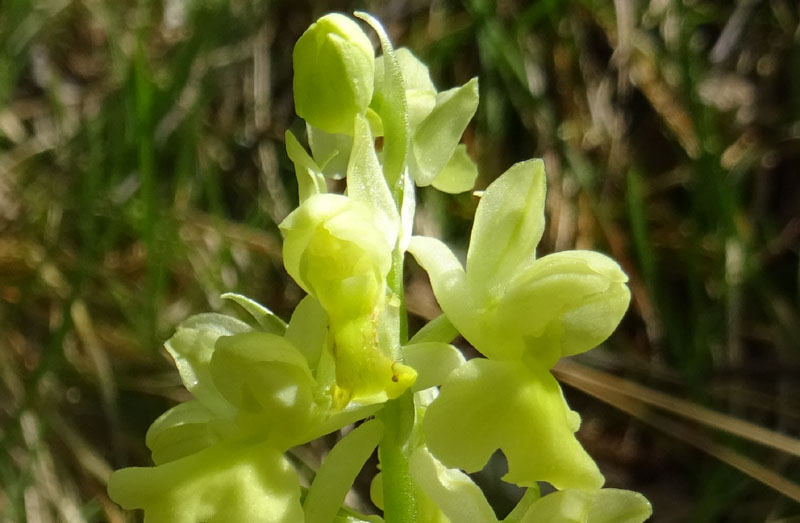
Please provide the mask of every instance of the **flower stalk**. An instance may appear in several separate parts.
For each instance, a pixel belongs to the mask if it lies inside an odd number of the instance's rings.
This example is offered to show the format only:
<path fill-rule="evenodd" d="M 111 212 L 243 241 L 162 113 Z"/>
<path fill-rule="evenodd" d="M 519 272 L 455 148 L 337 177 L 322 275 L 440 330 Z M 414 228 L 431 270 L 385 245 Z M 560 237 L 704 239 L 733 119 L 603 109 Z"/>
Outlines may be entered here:
<path fill-rule="evenodd" d="M 417 522 L 416 489 L 415 484 L 409 472 L 408 454 L 409 438 L 414 415 L 413 396 L 408 392 L 402 396 L 388 402 L 380 413 L 380 417 L 387 429 L 379 445 L 379 459 L 382 467 L 384 510 L 384 520 L 388 523 L 413 523 Z"/>

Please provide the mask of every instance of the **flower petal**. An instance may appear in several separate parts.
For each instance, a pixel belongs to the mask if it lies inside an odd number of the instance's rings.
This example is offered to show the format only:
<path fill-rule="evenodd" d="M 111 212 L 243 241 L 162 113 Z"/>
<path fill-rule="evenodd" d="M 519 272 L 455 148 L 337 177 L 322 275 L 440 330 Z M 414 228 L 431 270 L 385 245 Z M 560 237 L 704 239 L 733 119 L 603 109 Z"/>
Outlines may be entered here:
<path fill-rule="evenodd" d="M 310 197 L 279 225 L 284 235 L 283 256 L 287 271 L 303 289 L 317 298 L 334 322 L 337 318 L 351 318 L 370 314 L 385 294 L 385 279 L 390 269 L 392 246 L 382 231 L 376 225 L 373 213 L 366 205 L 341 195 L 321 194 Z"/>
<path fill-rule="evenodd" d="M 208 313 L 190 317 L 179 325 L 174 335 L 165 343 L 165 347 L 174 360 L 184 384 L 193 396 L 219 417 L 230 417 L 234 412 L 233 407 L 220 395 L 211 378 L 208 367 L 213 354 L 216 341 L 221 337 L 252 331 L 251 327 L 238 319 L 218 314 Z"/>
<path fill-rule="evenodd" d="M 653 513 L 650 503 L 641 494 L 631 491 L 615 489 L 601 489 L 590 491 L 584 491 L 571 489 L 555 492 L 541 498 L 532 505 L 519 523 L 642 523 Z"/>
<path fill-rule="evenodd" d="M 432 111 L 436 104 L 436 90 L 430 77 L 428 67 L 415 56 L 409 49 L 404 47 L 393 50 L 402 75 L 408 108 L 409 127 L 415 129 L 423 119 Z M 384 66 L 384 55 L 375 59 L 375 87 L 374 92 L 385 97 L 386 90 L 384 86 L 385 79 Z"/>
<path fill-rule="evenodd" d="M 309 368 L 315 370 L 328 335 L 328 315 L 314 296 L 308 295 L 302 299 L 293 312 L 290 322 L 286 331 L 286 339 L 301 351 L 306 358 Z"/>
<path fill-rule="evenodd" d="M 421 236 L 413 236 L 409 244 L 408 251 L 427 272 L 436 298 L 448 318 L 458 330 L 464 333 L 462 328 L 469 324 L 475 314 L 475 309 L 467 286 L 466 275 L 460 263 L 450 249 L 443 243 L 437 239 Z"/>
<path fill-rule="evenodd" d="M 497 523 L 497 519 L 493 509 L 489 504 L 480 488 L 473 482 L 471 478 L 458 469 L 448 469 L 440 462 L 424 447 L 419 447 L 411 456 L 409 460 L 409 471 L 412 477 L 425 493 L 438 507 L 451 522 Z"/>
<path fill-rule="evenodd" d="M 450 160 L 469 122 L 474 115 L 478 105 L 478 79 L 474 78 L 464 85 L 437 94 L 436 105 L 429 115 L 416 128 L 412 138 L 413 152 L 409 169 L 417 185 L 424 186 L 430 185 Z"/>
<path fill-rule="evenodd" d="M 599 253 L 588 251 L 564 251 L 537 260 L 510 283 L 497 308 L 496 321 L 501 332 L 507 332 L 518 338 L 526 338 L 526 343 L 544 358 L 550 360 L 545 366 L 551 367 L 559 357 L 573 355 L 592 349 L 607 338 L 617 326 L 629 305 L 630 293 L 625 284 L 627 277 L 613 260 Z"/>
<path fill-rule="evenodd" d="M 340 324 L 334 331 L 334 353 L 336 368 L 336 385 L 333 390 L 334 408 L 342 408 L 349 401 L 357 401 L 363 404 L 381 402 L 398 397 L 415 382 L 417 374 L 413 368 L 395 361 L 387 354 L 386 347 L 379 342 L 376 325 L 371 317 L 366 317 Z"/>
<path fill-rule="evenodd" d="M 283 335 L 286 331 L 287 325 L 283 320 L 261 304 L 246 296 L 231 292 L 226 292 L 219 297 L 223 299 L 228 299 L 235 302 L 248 312 L 250 315 L 264 331 L 279 335 Z"/>
<path fill-rule="evenodd" d="M 315 413 L 312 409 L 315 382 L 302 353 L 284 338 L 272 334 L 256 331 L 233 336 L 220 338 L 210 364 L 210 372 L 216 386 L 225 399 L 238 408 L 239 422 L 245 428 L 269 433 L 272 442 L 280 441 L 280 447 L 287 447 L 304 442 L 296 439 L 306 433 Z"/>
<path fill-rule="evenodd" d="M 544 164 L 540 158 L 515 164 L 499 177 L 486 189 L 477 208 L 467 257 L 466 270 L 470 281 L 476 289 L 481 288 L 492 294 L 499 294 L 510 279 L 535 260 L 535 249 L 544 231 L 544 211 L 546 184 Z"/>
<path fill-rule="evenodd" d="M 419 330 L 414 335 L 409 341 L 409 344 L 431 342 L 435 342 L 450 343 L 459 335 L 458 331 L 445 314 L 441 314 L 430 321 Z"/>
<path fill-rule="evenodd" d="M 417 371 L 417 379 L 412 388 L 414 392 L 435 386 L 440 385 L 453 370 L 464 364 L 465 360 L 461 352 L 450 344 L 435 342 L 409 344 L 403 347 L 403 362 Z"/>
<path fill-rule="evenodd" d="M 603 478 L 594 462 L 573 436 L 579 425 L 579 417 L 567 407 L 558 383 L 547 370 L 527 367 L 518 362 L 473 359 L 451 373 L 441 390 L 439 396 L 428 408 L 422 423 L 428 448 L 445 466 L 461 468 L 470 473 L 481 469 L 498 448 L 504 452 L 509 464 L 509 472 L 503 479 L 525 487 L 539 481 L 548 481 L 557 488 L 598 488 L 603 484 Z"/>
<path fill-rule="evenodd" d="M 476 164 L 469 156 L 465 145 L 459 143 L 445 167 L 439 172 L 432 182 L 433 187 L 441 191 L 452 194 L 456 194 L 468 191 L 473 188 L 478 175 L 478 169 Z"/>
<path fill-rule="evenodd" d="M 164 413 L 152 423 L 147 432 L 145 441 L 147 446 L 151 451 L 153 462 L 158 465 L 184 457 L 209 447 L 220 440 L 209 425 L 215 420 L 214 414 L 197 400 L 191 400 L 179 404 Z"/>
<path fill-rule="evenodd" d="M 306 151 L 291 131 L 287 130 L 285 134 L 285 141 L 287 154 L 294 165 L 298 186 L 299 200 L 301 203 L 315 194 L 327 193 L 327 188 L 323 173 L 312 158 Z"/>
<path fill-rule="evenodd" d="M 108 490 L 110 497 L 125 509 L 144 508 L 146 523 L 194 523 L 201 521 L 212 523 L 226 523 L 236 521 L 272 523 L 295 523 L 303 520 L 300 498 L 299 480 L 295 471 L 280 452 L 264 444 L 244 447 L 232 444 L 220 444 L 189 456 L 155 467 L 122 469 L 113 473 L 109 481 Z"/>
<path fill-rule="evenodd" d="M 309 123 L 329 133 L 351 133 L 353 116 L 364 113 L 373 95 L 374 51 L 368 37 L 355 21 L 341 14 L 333 13 L 324 16 L 311 25 L 296 42 L 293 52 L 294 77 L 293 86 L 296 113 Z"/>

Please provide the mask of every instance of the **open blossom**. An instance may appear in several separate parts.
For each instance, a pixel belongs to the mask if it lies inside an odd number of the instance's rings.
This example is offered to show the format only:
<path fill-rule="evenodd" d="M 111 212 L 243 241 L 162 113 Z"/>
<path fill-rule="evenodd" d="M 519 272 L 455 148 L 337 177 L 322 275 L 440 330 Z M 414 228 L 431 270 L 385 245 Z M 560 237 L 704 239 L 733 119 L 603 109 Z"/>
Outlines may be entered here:
<path fill-rule="evenodd" d="M 627 278 L 614 261 L 600 254 L 586 251 L 568 251 L 536 259 L 535 251 L 544 227 L 545 176 L 542 162 L 534 160 L 515 165 L 488 187 L 479 204 L 469 246 L 466 271 L 446 246 L 433 238 L 413 237 L 408 249 L 429 273 L 435 295 L 448 319 L 487 359 L 474 359 L 452 372 L 442 387 L 440 397 L 429 406 L 423 422 L 427 445 L 445 465 L 473 472 L 481 469 L 497 449 L 503 450 L 510 465 L 505 480 L 528 486 L 544 479 L 558 488 L 599 488 L 604 480 L 596 465 L 573 436 L 580 423 L 579 415 L 568 408 L 558 384 L 548 370 L 561 358 L 591 349 L 612 333 L 628 306 Z"/>
<path fill-rule="evenodd" d="M 155 466 L 126 468 L 113 472 L 109 482 L 109 496 L 124 507 L 144 509 L 146 523 L 242 522 L 293 523 L 303 520 L 298 475 L 284 454 L 290 448 L 310 441 L 373 413 L 378 406 L 352 406 L 346 409 L 333 409 L 330 394 L 330 367 L 322 356 L 327 330 L 327 318 L 311 297 L 299 305 L 288 326 L 255 303 L 241 296 L 228 295 L 238 302 L 251 307 L 258 323 L 271 327 L 279 333 L 254 328 L 239 320 L 218 314 L 202 314 L 186 319 L 166 345 L 177 366 L 184 384 L 194 398 L 169 409 L 151 425 L 146 437 Z"/>

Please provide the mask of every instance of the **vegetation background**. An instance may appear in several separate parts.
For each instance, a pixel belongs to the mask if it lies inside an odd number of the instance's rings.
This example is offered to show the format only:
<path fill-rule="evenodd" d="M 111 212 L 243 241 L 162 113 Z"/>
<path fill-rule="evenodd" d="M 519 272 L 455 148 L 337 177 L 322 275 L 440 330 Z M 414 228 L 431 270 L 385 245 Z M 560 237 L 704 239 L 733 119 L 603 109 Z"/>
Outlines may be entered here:
<path fill-rule="evenodd" d="M 614 0 L 438 0 L 348 1 L 183 0 L 4 0 L 0 6 L 0 522 L 130 521 L 105 495 L 105 481 L 113 468 L 150 463 L 143 436 L 152 420 L 186 394 L 161 344 L 181 320 L 194 313 L 213 310 L 237 313 L 218 298 L 225 290 L 248 294 L 286 318 L 302 294 L 282 270 L 277 224 L 296 203 L 296 183 L 282 144 L 285 129 L 303 132 L 292 106 L 291 53 L 294 41 L 313 20 L 329 11 L 369 10 L 383 21 L 397 46 L 406 45 L 427 62 L 440 90 L 480 76 L 481 106 L 464 139 L 481 168 L 478 190 L 516 161 L 543 156 L 548 170 L 548 226 L 540 253 L 581 247 L 601 250 L 619 260 L 632 279 L 633 303 L 618 332 L 601 348 L 556 369 L 571 404 L 584 417 L 580 438 L 605 472 L 609 485 L 642 491 L 654 503 L 654 522 L 800 521 L 800 443 L 795 439 L 800 423 L 800 9 L 793 0 Z M 451 197 L 422 189 L 418 228 L 464 248 L 477 199 L 468 193 Z M 409 267 L 409 305 L 419 322 L 437 313 L 424 273 Z M 514 493 L 489 491 L 500 512 Z"/>

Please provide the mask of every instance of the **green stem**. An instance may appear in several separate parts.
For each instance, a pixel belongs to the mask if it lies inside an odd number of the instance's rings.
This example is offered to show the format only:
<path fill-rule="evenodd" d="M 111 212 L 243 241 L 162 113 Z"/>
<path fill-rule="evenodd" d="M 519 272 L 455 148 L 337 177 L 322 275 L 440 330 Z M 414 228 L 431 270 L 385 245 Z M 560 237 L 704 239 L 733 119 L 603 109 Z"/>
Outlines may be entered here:
<path fill-rule="evenodd" d="M 398 347 L 396 347 L 398 353 L 393 355 L 396 359 L 402 356 L 398 348 L 408 342 L 408 324 L 404 291 L 403 273 L 404 253 L 397 249 L 392 252 L 392 268 L 387 278 L 389 287 L 399 301 L 398 312 L 399 329 L 397 343 Z"/>
<path fill-rule="evenodd" d="M 378 415 L 385 425 L 384 435 L 379 445 L 379 456 L 383 478 L 384 517 L 385 523 L 415 523 L 417 511 L 415 492 L 415 485 L 408 472 L 408 441 L 414 421 L 413 393 L 408 389 L 402 396 L 388 402 Z M 403 279 L 403 267 L 404 253 L 399 249 L 395 249 L 392 256 L 392 268 L 388 277 L 388 284 L 400 302 L 398 314 L 398 335 L 395 359 L 400 357 L 400 345 L 406 343 L 408 338 Z"/>
<path fill-rule="evenodd" d="M 413 421 L 413 395 L 409 390 L 397 399 L 389 401 L 378 415 L 385 425 L 384 435 L 379 445 L 379 456 L 383 478 L 384 518 L 386 523 L 415 523 L 417 511 L 414 482 L 409 474 L 406 444 Z"/>

